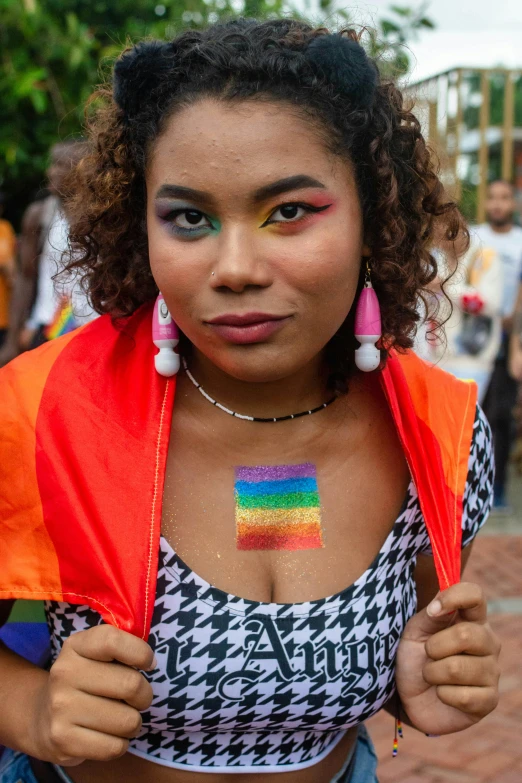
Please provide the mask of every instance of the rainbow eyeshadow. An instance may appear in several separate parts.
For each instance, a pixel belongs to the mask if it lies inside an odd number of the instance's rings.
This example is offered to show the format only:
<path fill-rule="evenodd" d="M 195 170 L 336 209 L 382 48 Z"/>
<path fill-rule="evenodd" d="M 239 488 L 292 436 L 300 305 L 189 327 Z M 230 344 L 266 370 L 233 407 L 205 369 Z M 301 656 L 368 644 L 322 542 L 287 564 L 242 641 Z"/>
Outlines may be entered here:
<path fill-rule="evenodd" d="M 235 468 L 235 512 L 237 549 L 242 550 L 303 550 L 323 547 L 319 496 L 315 464 L 306 463 L 297 465 L 239 467 Z"/>

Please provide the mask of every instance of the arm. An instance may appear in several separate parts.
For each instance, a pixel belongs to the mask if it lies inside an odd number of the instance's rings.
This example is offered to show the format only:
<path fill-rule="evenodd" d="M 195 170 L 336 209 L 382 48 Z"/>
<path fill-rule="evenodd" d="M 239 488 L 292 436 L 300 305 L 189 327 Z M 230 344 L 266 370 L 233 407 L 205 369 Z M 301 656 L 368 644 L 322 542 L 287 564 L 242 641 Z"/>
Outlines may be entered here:
<path fill-rule="evenodd" d="M 419 612 L 427 607 L 430 602 L 435 598 L 439 590 L 439 585 L 433 557 L 429 555 L 418 555 L 416 567 L 414 573 L 414 580 L 416 585 L 417 601 L 417 612 Z M 470 556 L 473 544 L 471 543 L 462 550 L 461 573 L 462 575 Z M 395 695 L 383 708 L 395 718 L 397 714 L 397 700 Z M 401 709 L 401 721 L 406 725 L 414 727 L 412 723 L 404 711 L 404 709 Z"/>
<path fill-rule="evenodd" d="M 4 280 L 9 288 L 11 288 L 13 283 L 15 266 L 16 240 L 13 236 L 12 247 L 12 254 L 0 264 L 0 275 Z"/>
<path fill-rule="evenodd" d="M 417 613 L 407 623 L 398 646 L 396 662 L 396 685 L 404 710 L 414 727 L 431 734 L 445 734 L 462 730 L 479 721 L 495 708 L 498 698 L 498 658 L 500 645 L 487 620 L 487 602 L 479 584 L 461 582 L 443 591 L 439 590 L 428 537 L 421 544 L 415 575 L 418 597 Z M 492 435 L 489 425 L 481 409 L 477 406 L 468 464 L 468 472 L 463 501 L 462 534 L 462 573 L 470 555 L 472 542 L 488 516 L 492 500 L 494 473 Z M 434 604 L 440 605 L 434 614 Z"/>
<path fill-rule="evenodd" d="M 108 624 L 100 624 L 87 630 L 70 634 L 48 672 L 41 670 L 0 644 L 0 743 L 47 761 L 75 765 L 86 759 L 107 760 L 125 753 L 130 739 L 138 735 L 141 725 L 140 711 L 148 708 L 152 700 L 152 688 L 139 670 L 155 668 L 153 651 L 145 641 Z M 7 529 L 15 524 L 21 539 L 9 539 L 11 547 L 0 546 L 0 587 L 5 595 L 17 595 L 21 572 L 26 576 L 26 545 L 32 534 L 33 517 L 30 512 L 40 502 L 32 495 L 28 506 L 25 477 L 34 469 L 31 427 L 26 427 L 31 408 L 20 393 L 21 387 L 31 381 L 32 362 L 22 358 L 0 372 L 0 460 L 2 466 L 17 462 L 16 471 L 0 471 L 0 542 L 8 542 Z M 7 619 L 13 602 L 0 603 L 1 620 Z"/>
<path fill-rule="evenodd" d="M 13 272 L 14 264 L 4 264 L 0 266 L 0 275 L 5 281 L 8 287 L 11 288 L 13 283 L 13 276 L 14 276 Z"/>
<path fill-rule="evenodd" d="M 0 715 L 0 739 L 2 743 L 11 748 L 25 752 L 30 752 L 32 748 L 29 740 L 31 727 L 28 718 L 30 710 L 20 709 L 20 703 L 29 704 L 34 698 L 35 689 L 44 682 L 47 673 L 27 661 L 14 653 L 0 641 L 0 671 L 2 675 L 0 682 L 0 701 L 2 708 Z M 0 601 L 0 627 L 6 624 L 15 601 Z M 19 682 L 22 686 L 16 689 L 10 687 L 12 682 Z"/>
<path fill-rule="evenodd" d="M 76 766 L 86 759 L 109 760 L 125 754 L 130 738 L 137 736 L 141 727 L 140 711 L 148 708 L 152 699 L 152 688 L 137 669 L 149 670 L 156 667 L 151 648 L 142 640 L 108 625 L 101 625 L 72 635 L 65 643 L 49 672 L 36 667 L 0 643 L 0 743 L 35 757 L 62 765 Z M 7 619 L 13 602 L 0 602 L 0 617 Z"/>
<path fill-rule="evenodd" d="M 409 620 L 402 635 L 397 652 L 396 675 L 397 690 L 404 712 L 414 727 L 428 734 L 442 735 L 461 731 L 476 724 L 494 710 L 498 703 L 500 669 L 498 663 L 500 644 L 487 621 L 487 603 L 483 592 L 478 584 L 461 582 L 437 594 L 436 599 Z"/>
<path fill-rule="evenodd" d="M 36 202 L 28 207 L 24 215 L 22 223 L 22 231 L 19 246 L 19 265 L 15 274 L 10 309 L 10 324 L 4 345 L 0 353 L 0 367 L 20 353 L 20 334 L 27 319 L 34 294 L 37 280 L 41 216 L 44 202 Z"/>
<path fill-rule="evenodd" d="M 522 282 L 519 287 L 517 302 L 513 318 L 513 327 L 510 339 L 509 350 L 509 371 L 513 378 L 518 381 L 522 381 Z"/>
<path fill-rule="evenodd" d="M 0 641 L 0 670 L 2 674 L 0 681 L 0 698 L 2 705 L 2 710 L 0 714 L 0 742 L 8 747 L 33 755 L 36 749 L 33 739 L 33 729 L 36 710 L 37 692 L 44 686 L 49 674 L 30 663 L 7 648 L 4 644 Z M 14 683 L 18 683 L 16 687 L 12 687 Z M 24 708 L 19 708 L 22 703 Z"/>

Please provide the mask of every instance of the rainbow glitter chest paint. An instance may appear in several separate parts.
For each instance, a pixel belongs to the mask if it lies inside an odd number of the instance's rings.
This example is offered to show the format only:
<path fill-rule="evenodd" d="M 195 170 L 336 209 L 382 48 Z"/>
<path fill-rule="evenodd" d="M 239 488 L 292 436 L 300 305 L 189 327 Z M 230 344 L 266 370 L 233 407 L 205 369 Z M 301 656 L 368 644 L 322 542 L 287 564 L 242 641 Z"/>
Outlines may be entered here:
<path fill-rule="evenodd" d="M 319 493 L 315 466 L 311 463 L 293 465 L 239 467 L 235 468 L 235 504 L 236 542 L 238 550 L 302 550 L 323 547 Z"/>

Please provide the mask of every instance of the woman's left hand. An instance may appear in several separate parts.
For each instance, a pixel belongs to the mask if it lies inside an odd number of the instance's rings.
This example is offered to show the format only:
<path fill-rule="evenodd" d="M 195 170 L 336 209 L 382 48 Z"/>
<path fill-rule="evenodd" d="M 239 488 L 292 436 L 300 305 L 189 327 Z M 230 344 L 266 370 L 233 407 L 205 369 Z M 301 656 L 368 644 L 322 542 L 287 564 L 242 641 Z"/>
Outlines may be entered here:
<path fill-rule="evenodd" d="M 429 606 L 412 617 L 406 626 L 398 646 L 396 670 L 397 689 L 405 712 L 413 725 L 424 733 L 442 735 L 463 730 L 478 722 L 496 708 L 498 700 L 499 663 L 500 643 L 487 622 L 487 604 L 482 590 L 477 584 L 459 583 L 438 594 Z"/>

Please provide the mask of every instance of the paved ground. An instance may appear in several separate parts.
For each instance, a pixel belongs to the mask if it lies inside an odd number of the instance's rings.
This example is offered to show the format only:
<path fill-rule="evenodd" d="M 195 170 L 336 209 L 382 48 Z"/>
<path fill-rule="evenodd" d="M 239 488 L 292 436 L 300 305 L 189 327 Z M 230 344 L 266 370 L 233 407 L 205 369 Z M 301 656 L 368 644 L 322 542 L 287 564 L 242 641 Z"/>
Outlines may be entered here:
<path fill-rule="evenodd" d="M 501 665 L 502 670 L 500 703 L 496 711 L 472 729 L 446 737 L 429 738 L 405 726 L 403 741 L 399 740 L 399 755 L 394 759 L 392 753 L 394 722 L 391 716 L 381 713 L 369 722 L 368 727 L 376 745 L 380 761 L 379 770 L 379 783 L 522 783 L 522 481 L 519 477 L 512 483 L 511 500 L 514 512 L 509 516 L 492 516 L 475 543 L 465 576 L 471 581 L 481 582 L 486 592 L 490 608 L 491 624 L 502 640 Z"/>

